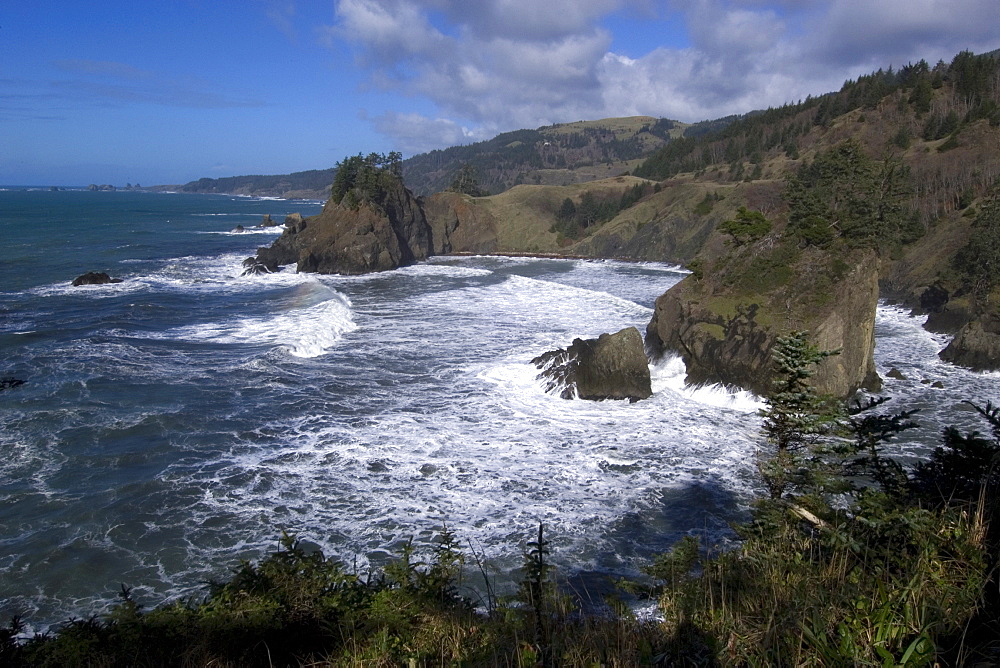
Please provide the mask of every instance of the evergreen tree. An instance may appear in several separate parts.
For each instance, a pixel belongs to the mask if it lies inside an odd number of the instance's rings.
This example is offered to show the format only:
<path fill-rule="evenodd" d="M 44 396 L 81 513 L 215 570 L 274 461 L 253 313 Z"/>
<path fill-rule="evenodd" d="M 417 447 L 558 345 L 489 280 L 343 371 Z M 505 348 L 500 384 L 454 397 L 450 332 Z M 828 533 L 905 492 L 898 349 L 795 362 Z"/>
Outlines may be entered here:
<path fill-rule="evenodd" d="M 973 224 L 973 234 L 966 246 L 957 253 L 953 262 L 963 281 L 977 300 L 988 301 L 991 292 L 1000 282 L 1000 185 L 997 185 L 986 199 L 978 216 Z"/>
<path fill-rule="evenodd" d="M 477 168 L 469 163 L 467 163 L 462 166 L 451 185 L 450 190 L 475 197 L 485 196 L 489 194 L 481 188 L 479 180 L 479 174 Z"/>
<path fill-rule="evenodd" d="M 557 214 L 557 219 L 562 222 L 565 221 L 571 221 L 575 218 L 577 210 L 576 207 L 571 198 L 567 197 L 563 201 L 560 209 Z"/>
<path fill-rule="evenodd" d="M 808 381 L 815 373 L 814 367 L 828 357 L 839 354 L 839 351 L 824 351 L 809 342 L 807 332 L 795 331 L 784 337 L 779 337 L 772 352 L 775 368 L 774 390 L 765 400 L 766 406 L 761 412 L 764 433 L 773 450 L 759 459 L 758 467 L 772 499 L 781 499 L 789 490 L 811 488 L 816 482 L 816 471 L 809 465 L 808 458 L 813 456 L 822 436 L 829 433 L 839 417 L 839 410 L 828 398 L 821 396 Z"/>
<path fill-rule="evenodd" d="M 401 169 L 402 155 L 398 152 L 392 152 L 387 155 L 372 152 L 367 156 L 358 155 L 348 157 L 336 164 L 336 172 L 331 189 L 331 200 L 336 204 L 344 203 L 348 206 L 355 209 L 363 203 L 378 202 L 385 194 L 391 183 L 402 183 Z"/>
<path fill-rule="evenodd" d="M 805 243 L 824 246 L 839 236 L 852 246 L 875 248 L 884 251 L 899 243 L 908 218 L 903 203 L 908 190 L 909 173 L 898 158 L 887 158 L 880 162 L 873 161 L 856 140 L 848 140 L 817 156 L 813 162 L 802 166 L 787 182 L 786 196 L 790 206 L 788 229 Z"/>
<path fill-rule="evenodd" d="M 733 240 L 738 244 L 756 241 L 766 235 L 771 229 L 771 225 L 762 212 L 755 210 L 749 210 L 744 206 L 740 206 L 734 219 L 723 221 L 719 226 L 720 230 L 732 236 Z"/>

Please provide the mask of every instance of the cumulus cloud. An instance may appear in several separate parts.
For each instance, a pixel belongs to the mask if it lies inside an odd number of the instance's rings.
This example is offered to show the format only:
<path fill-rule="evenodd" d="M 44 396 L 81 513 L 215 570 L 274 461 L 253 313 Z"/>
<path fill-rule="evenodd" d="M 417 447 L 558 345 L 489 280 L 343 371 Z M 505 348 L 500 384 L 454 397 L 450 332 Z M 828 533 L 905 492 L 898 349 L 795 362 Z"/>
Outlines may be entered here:
<path fill-rule="evenodd" d="M 821 60 L 832 65 L 851 65 L 886 66 L 888 60 L 898 65 L 922 58 L 933 60 L 941 58 L 948 60 L 959 51 L 965 49 L 981 52 L 996 49 L 1000 44 L 1000 13 L 995 0 L 881 0 L 875 3 L 864 0 L 839 0 L 829 3 L 828 11 L 813 26 L 811 42 L 803 51 L 810 60 Z"/>
<path fill-rule="evenodd" d="M 492 136 L 489 132 L 474 131 L 460 125 L 453 120 L 442 118 L 430 118 L 417 113 L 387 112 L 372 119 L 373 126 L 380 133 L 395 138 L 399 150 L 409 154 L 415 154 L 446 146 L 465 144 L 488 139 Z"/>
<path fill-rule="evenodd" d="M 999 47 L 1000 17 L 993 0 L 658 0 L 340 0 L 336 6 L 336 24 L 325 29 L 328 38 L 353 45 L 358 62 L 374 87 L 430 101 L 439 111 L 434 118 L 393 112 L 373 119 L 374 126 L 404 149 L 423 150 L 487 137 L 500 131 L 582 119 L 643 114 L 692 122 L 789 102 L 838 88 L 845 80 L 891 64 L 897 66 L 920 59 L 948 59 L 963 48 L 979 52 Z M 628 41 L 628 37 L 611 33 L 609 18 L 643 16 L 642 30 L 655 31 L 659 21 L 682 21 L 686 43 L 652 45 L 648 52 L 631 58 L 615 51 L 616 38 Z"/>

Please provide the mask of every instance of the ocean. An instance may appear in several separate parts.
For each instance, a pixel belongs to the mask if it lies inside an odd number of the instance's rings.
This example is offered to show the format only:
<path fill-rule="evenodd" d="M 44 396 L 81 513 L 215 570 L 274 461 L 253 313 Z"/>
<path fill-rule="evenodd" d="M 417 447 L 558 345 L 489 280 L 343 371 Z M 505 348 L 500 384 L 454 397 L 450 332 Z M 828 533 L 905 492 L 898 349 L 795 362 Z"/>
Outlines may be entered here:
<path fill-rule="evenodd" d="M 0 392 L 0 620 L 19 614 L 35 628 L 108 610 L 124 583 L 144 606 L 204 594 L 204 581 L 225 578 L 241 559 L 256 559 L 275 549 L 285 530 L 360 568 L 383 562 L 411 537 L 418 548 L 429 545 L 444 524 L 501 575 L 517 567 L 532 531 L 543 521 L 561 576 L 595 584 L 608 575 L 629 575 L 684 534 L 701 534 L 709 544 L 724 543 L 760 488 L 752 460 L 760 441 L 757 397 L 716 387 L 687 388 L 679 360 L 669 358 L 652 367 L 654 397 L 638 403 L 567 400 L 545 393 L 529 360 L 543 352 L 631 325 L 645 331 L 655 298 L 687 273 L 673 264 L 486 256 L 438 258 L 395 271 L 356 277 L 296 274 L 293 267 L 272 275 L 242 276 L 241 261 L 275 238 L 281 229 L 253 229 L 263 215 L 317 214 L 321 202 L 168 193 L 60 191 L 0 189 L 0 221 L 4 241 L 0 264 L 0 374 L 26 383 Z M 999 374 L 977 374 L 942 363 L 936 356 L 948 339 L 925 332 L 907 312 L 885 304 L 879 308 L 876 357 L 881 374 L 898 367 L 906 379 L 886 379 L 887 409 L 919 408 L 920 430 L 909 431 L 894 448 L 907 461 L 925 455 L 946 423 L 984 429 L 961 399 L 996 400 Z M 106 271 L 122 283 L 73 287 L 72 279 L 88 271 Z"/>

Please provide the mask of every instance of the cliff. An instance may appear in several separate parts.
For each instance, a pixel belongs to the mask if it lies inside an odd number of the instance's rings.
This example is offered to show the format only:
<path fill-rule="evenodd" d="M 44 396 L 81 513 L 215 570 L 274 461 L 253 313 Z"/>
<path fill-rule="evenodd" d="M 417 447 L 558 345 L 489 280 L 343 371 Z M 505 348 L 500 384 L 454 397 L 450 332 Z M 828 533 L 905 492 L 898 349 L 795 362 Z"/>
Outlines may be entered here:
<path fill-rule="evenodd" d="M 646 348 L 653 357 L 669 353 L 679 354 L 686 364 L 688 384 L 719 383 L 746 388 L 762 395 L 770 392 L 772 372 L 771 351 L 777 338 L 796 330 L 809 331 L 811 340 L 824 350 L 841 350 L 841 354 L 823 361 L 812 381 L 819 391 L 845 399 L 860 388 L 877 389 L 881 386 L 874 365 L 874 324 L 878 295 L 878 259 L 873 251 L 838 254 L 811 248 L 800 249 L 792 242 L 774 235 L 752 245 L 726 249 L 724 241 L 717 235 L 710 242 L 704 265 L 656 300 L 654 314 L 646 330 Z"/>

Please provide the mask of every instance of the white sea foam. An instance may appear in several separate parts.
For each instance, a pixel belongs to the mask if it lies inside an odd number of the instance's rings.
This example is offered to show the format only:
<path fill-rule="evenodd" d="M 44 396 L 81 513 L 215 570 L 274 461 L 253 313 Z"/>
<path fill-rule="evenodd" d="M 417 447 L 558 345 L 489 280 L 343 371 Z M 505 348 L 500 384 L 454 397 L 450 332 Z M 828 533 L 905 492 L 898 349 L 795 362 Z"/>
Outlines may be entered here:
<path fill-rule="evenodd" d="M 474 276 L 487 276 L 493 273 L 491 270 L 457 265 L 438 262 L 427 262 L 400 268 L 396 272 L 403 275 L 426 276 L 463 277 Z"/>
<path fill-rule="evenodd" d="M 677 359 L 651 367 L 654 396 L 639 403 L 567 400 L 545 393 L 530 358 L 581 338 L 648 323 L 653 299 L 681 276 L 670 266 L 501 258 L 442 258 L 405 269 L 357 278 L 293 273 L 241 276 L 243 254 L 128 263 L 130 287 L 106 287 L 140 292 L 107 320 L 97 308 L 91 332 L 45 346 L 30 341 L 38 377 L 16 391 L 26 399 L 3 416 L 0 444 L 14 454 L 0 465 L 3 493 L 18 499 L 18 535 L 0 542 L 10 552 L 48 554 L 62 545 L 100 567 L 98 574 L 36 597 L 37 582 L 54 576 L 51 563 L 0 560 L 0 571 L 29 611 L 47 596 L 61 596 L 52 619 L 87 613 L 93 577 L 122 578 L 148 586 L 148 603 L 197 591 L 198 582 L 229 574 L 228 566 L 274 549 L 278 528 L 285 528 L 343 558 L 380 559 L 411 535 L 425 545 L 443 522 L 486 553 L 499 573 L 520 563 L 524 540 L 542 519 L 553 542 L 553 561 L 567 567 L 627 573 L 686 532 L 723 532 L 759 488 L 752 458 L 760 443 L 756 398 L 718 388 L 687 388 Z M 983 401 L 996 393 L 996 375 L 975 374 L 938 361 L 942 338 L 927 334 L 907 313 L 882 306 L 878 315 L 876 360 L 881 373 L 898 366 L 909 380 L 885 380 L 895 408 L 919 404 L 928 439 L 907 436 L 897 446 L 903 455 L 926 451 L 963 397 Z M 53 507 L 73 522 L 49 523 Z M 972 410 L 959 415 L 980 430 Z M 58 576 L 81 570 L 67 561 Z"/>
<path fill-rule="evenodd" d="M 205 323 L 172 329 L 162 333 L 164 338 L 223 344 L 279 346 L 295 357 L 309 358 L 323 355 L 336 345 L 345 334 L 356 329 L 349 300 L 341 294 L 315 281 L 304 294 L 294 298 L 293 303 L 302 304 L 270 316 L 237 318 L 227 321 Z"/>
<path fill-rule="evenodd" d="M 546 522 L 576 565 L 621 560 L 620 545 L 600 535 L 633 514 L 669 515 L 662 539 L 688 521 L 709 524 L 697 508 L 678 509 L 688 485 L 741 499 L 750 493 L 749 453 L 755 448 L 746 414 L 664 392 L 640 403 L 567 401 L 544 392 L 529 361 L 538 347 L 552 343 L 566 345 L 575 334 L 588 336 L 648 320 L 650 309 L 606 292 L 519 276 L 497 282 L 482 274 L 485 284 L 417 294 L 393 304 L 390 314 L 373 306 L 358 306 L 357 323 L 365 336 L 352 337 L 351 357 L 331 357 L 330 378 L 363 378 L 368 390 L 347 397 L 334 390 L 322 409 L 268 424 L 265 431 L 282 435 L 262 448 L 248 444 L 213 464 L 210 474 L 178 467 L 171 476 L 203 490 L 196 513 L 205 518 L 233 513 L 297 527 L 311 536 L 337 535 L 329 549 L 365 553 L 432 530 L 445 520 L 497 559 L 517 559 L 518 542 L 540 518 Z M 395 274 L 397 280 L 431 280 L 436 277 L 419 268 Z M 341 285 L 356 285 L 347 279 L 325 279 Z"/>
<path fill-rule="evenodd" d="M 202 232 L 202 234 L 225 235 L 262 235 L 277 236 L 284 232 L 284 225 L 277 225 L 269 227 L 259 227 L 255 225 L 245 227 L 241 230 L 234 229 L 223 231 L 208 231 Z"/>
<path fill-rule="evenodd" d="M 651 377 L 654 391 L 670 391 L 691 401 L 710 406 L 734 410 L 745 413 L 755 413 L 765 406 L 760 397 L 749 391 L 717 384 L 699 385 L 688 385 L 685 381 L 686 371 L 682 358 L 668 355 L 657 364 L 651 366 Z"/>

